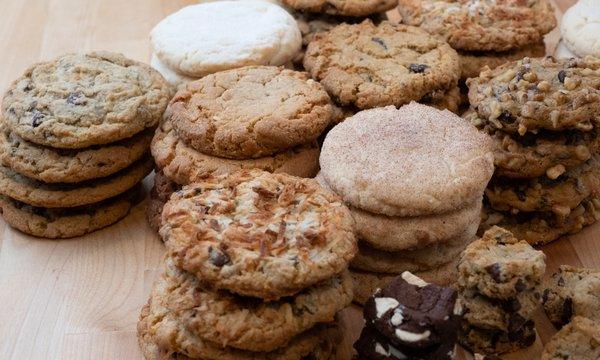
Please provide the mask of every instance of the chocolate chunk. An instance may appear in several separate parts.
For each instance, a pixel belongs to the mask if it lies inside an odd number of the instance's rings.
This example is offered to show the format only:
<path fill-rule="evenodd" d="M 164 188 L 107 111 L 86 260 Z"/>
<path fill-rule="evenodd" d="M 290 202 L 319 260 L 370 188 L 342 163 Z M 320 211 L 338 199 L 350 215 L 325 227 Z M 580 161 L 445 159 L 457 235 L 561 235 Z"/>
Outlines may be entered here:
<path fill-rule="evenodd" d="M 410 64 L 409 68 L 410 72 L 417 73 L 424 73 L 429 67 L 428 65 L 422 64 Z"/>
<path fill-rule="evenodd" d="M 506 124 L 511 124 L 515 122 L 516 120 L 516 118 L 511 115 L 508 111 L 503 111 L 498 118 L 499 121 Z"/>
<path fill-rule="evenodd" d="M 521 201 L 526 201 L 526 195 L 525 191 L 519 188 L 515 188 L 514 191 L 517 196 L 517 198 Z"/>
<path fill-rule="evenodd" d="M 518 279 L 515 284 L 515 289 L 518 293 L 522 292 L 526 289 L 526 285 L 525 284 L 521 279 Z"/>
<path fill-rule="evenodd" d="M 383 39 L 376 37 L 372 37 L 372 41 L 380 45 L 386 50 L 388 49 L 386 44 L 385 43 Z"/>
<path fill-rule="evenodd" d="M 228 255 L 224 252 L 222 250 L 216 249 L 212 247 L 209 247 L 209 257 L 210 261 L 214 266 L 221 267 L 230 263 L 230 259 Z"/>
<path fill-rule="evenodd" d="M 80 90 L 75 92 L 71 92 L 68 96 L 66 101 L 68 104 L 75 105 L 82 105 L 86 103 L 85 98 L 83 98 L 83 94 Z"/>
<path fill-rule="evenodd" d="M 565 79 L 567 75 L 565 71 L 564 70 L 560 70 L 558 74 L 558 78 L 561 83 L 564 83 Z"/>
<path fill-rule="evenodd" d="M 33 110 L 32 125 L 34 128 L 38 127 L 42 123 L 45 116 L 44 114 L 40 112 L 36 109 L 37 110 Z"/>
<path fill-rule="evenodd" d="M 490 275 L 494 281 L 498 283 L 502 282 L 502 269 L 500 264 L 496 263 L 486 267 L 486 270 Z"/>
<path fill-rule="evenodd" d="M 564 301 L 563 306 L 561 317 L 561 321 L 562 325 L 564 325 L 570 322 L 572 317 L 573 317 L 573 302 L 571 297 L 566 297 Z"/>

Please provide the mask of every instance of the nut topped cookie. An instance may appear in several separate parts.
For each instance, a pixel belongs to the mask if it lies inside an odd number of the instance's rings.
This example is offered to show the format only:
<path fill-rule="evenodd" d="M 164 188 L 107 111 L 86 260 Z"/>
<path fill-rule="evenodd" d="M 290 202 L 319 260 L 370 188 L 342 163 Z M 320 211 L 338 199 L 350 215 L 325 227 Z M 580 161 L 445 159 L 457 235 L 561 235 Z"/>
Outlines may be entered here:
<path fill-rule="evenodd" d="M 554 12 L 549 0 L 399 0 L 398 8 L 405 23 L 420 27 L 432 34 L 448 42 L 453 48 L 471 51 L 504 51 L 525 46 L 542 40 L 544 35 L 553 29 L 557 24 Z"/>
<path fill-rule="evenodd" d="M 163 223 L 160 233 L 174 259 L 176 265 L 197 276 L 219 289 L 226 289 L 238 294 L 272 300 L 298 293 L 302 289 L 341 273 L 357 251 L 353 230 L 353 222 L 349 211 L 336 196 L 324 190 L 312 179 L 303 179 L 284 174 L 272 174 L 257 170 L 237 172 L 228 176 L 209 177 L 205 181 L 189 185 L 172 195 L 162 214 Z"/>
<path fill-rule="evenodd" d="M 11 85 L 2 101 L 2 116 L 7 125 L 15 134 L 24 139 L 38 144 L 65 149 L 85 148 L 94 145 L 109 143 L 130 137 L 139 132 L 156 125 L 165 109 L 170 96 L 170 87 L 158 72 L 146 65 L 126 58 L 121 55 L 107 52 L 95 52 L 84 54 L 68 54 L 51 61 L 39 63 L 32 66 L 18 79 Z"/>
<path fill-rule="evenodd" d="M 551 57 L 540 59 L 525 58 L 519 61 L 505 64 L 493 70 L 483 71 L 478 78 L 473 78 L 466 81 L 469 88 L 469 98 L 471 105 L 483 119 L 496 128 L 509 133 L 517 133 L 521 135 L 543 129 L 556 131 L 570 129 L 590 131 L 600 122 L 600 73 L 600 60 L 592 58 L 580 59 L 558 60 Z"/>
<path fill-rule="evenodd" d="M 448 90 L 456 86 L 460 73 L 457 53 L 447 44 L 434 38 L 422 30 L 415 27 L 393 24 L 386 21 L 376 25 L 368 19 L 358 25 L 342 24 L 325 33 L 317 34 L 308 47 L 304 59 L 304 66 L 313 78 L 322 83 L 330 95 L 341 105 L 352 105 L 362 109 L 391 105 L 399 106 L 413 101 L 417 101 L 437 90 Z"/>
<path fill-rule="evenodd" d="M 209 75 L 180 89 L 172 100 L 165 116 L 171 122 L 179 137 L 193 148 L 205 154 L 227 158 L 242 159 L 262 157 L 303 144 L 314 142 L 332 120 L 333 108 L 329 97 L 321 85 L 310 79 L 303 73 L 276 67 L 245 67 Z"/>
<path fill-rule="evenodd" d="M 333 15 L 349 16 L 358 17 L 363 17 L 384 12 L 391 9 L 397 5 L 398 1 L 396 0 L 283 0 L 284 4 L 296 10 L 313 13 L 323 13 Z"/>

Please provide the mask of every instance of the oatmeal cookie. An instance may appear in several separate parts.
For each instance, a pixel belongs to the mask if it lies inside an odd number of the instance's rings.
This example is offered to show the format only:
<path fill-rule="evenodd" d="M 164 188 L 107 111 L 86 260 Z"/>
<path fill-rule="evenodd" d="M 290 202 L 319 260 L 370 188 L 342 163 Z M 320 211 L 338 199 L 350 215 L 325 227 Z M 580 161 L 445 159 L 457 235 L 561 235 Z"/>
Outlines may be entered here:
<path fill-rule="evenodd" d="M 419 102 L 433 107 L 440 110 L 448 110 L 456 114 L 459 114 L 460 107 L 462 100 L 462 96 L 460 92 L 460 89 L 457 85 L 449 90 L 441 92 L 439 91 L 435 91 L 431 93 L 426 95 L 417 102 Z"/>
<path fill-rule="evenodd" d="M 157 71 L 146 65 L 126 58 L 119 54 L 107 52 L 94 52 L 85 54 L 68 54 L 51 61 L 39 63 L 32 66 L 18 79 L 9 88 L 2 101 L 2 117 L 9 128 L 19 137 L 37 144 L 58 148 L 75 149 L 110 143 L 130 137 L 144 129 L 156 126 L 166 107 L 171 94 L 170 86 Z"/>
<path fill-rule="evenodd" d="M 537 336 L 534 322 L 530 320 L 523 326 L 515 331 L 510 332 L 506 332 L 495 330 L 491 330 L 472 327 L 465 321 L 463 321 L 461 331 L 459 334 L 459 342 L 466 348 L 474 352 L 493 354 L 500 354 L 517 351 L 517 350 L 529 347 L 535 343 Z"/>
<path fill-rule="evenodd" d="M 282 2 L 293 9 L 298 11 L 312 13 L 358 17 L 365 17 L 374 14 L 382 13 L 393 8 L 397 5 L 397 0 L 283 0 Z"/>
<path fill-rule="evenodd" d="M 549 0 L 521 0 L 517 1 L 509 0 L 459 0 L 455 1 L 441 0 L 399 0 L 398 9 L 404 22 L 411 25 L 418 26 L 449 43 L 453 48 L 468 51 L 506 51 L 537 43 L 543 40 L 543 36 L 554 28 L 557 23 L 552 5 Z"/>
<path fill-rule="evenodd" d="M 376 25 L 368 19 L 358 25 L 342 24 L 326 33 L 317 34 L 312 42 L 308 46 L 304 60 L 304 66 L 313 78 L 322 83 L 330 95 L 341 105 L 353 105 L 361 109 L 392 105 L 400 106 L 411 101 L 418 101 L 435 90 L 447 90 L 456 86 L 460 72 L 457 53 L 449 46 L 417 28 L 403 25 L 395 25 L 386 21 Z"/>
<path fill-rule="evenodd" d="M 329 96 L 320 84 L 307 78 L 307 74 L 276 67 L 244 67 L 210 75 L 182 87 L 171 101 L 164 118 L 171 122 L 179 137 L 193 148 L 205 154 L 234 159 L 245 159 L 262 157 L 315 141 L 332 120 L 333 109 Z"/>
<path fill-rule="evenodd" d="M 166 203 L 173 192 L 178 191 L 181 187 L 176 183 L 167 178 L 162 171 L 156 169 L 154 177 L 154 184 L 151 190 L 146 210 L 146 217 L 152 229 L 158 231 L 162 223 L 161 217 L 163 208 Z"/>
<path fill-rule="evenodd" d="M 353 230 L 353 221 L 349 211 L 338 197 L 324 190 L 312 179 L 303 179 L 284 174 L 273 174 L 256 170 L 239 172 L 226 176 L 210 177 L 203 181 L 189 185 L 172 195 L 170 200 L 163 209 L 161 234 L 177 265 L 203 279 L 217 288 L 231 291 L 238 294 L 272 300 L 295 294 L 303 289 L 340 273 L 347 267 L 357 248 Z"/>
<path fill-rule="evenodd" d="M 523 134 L 529 131 L 534 132 L 541 129 L 556 131 L 571 129 L 590 131 L 600 122 L 600 60 L 592 58 L 580 59 L 558 60 L 552 57 L 540 58 L 525 58 L 516 62 L 507 63 L 493 70 L 483 71 L 479 77 L 468 80 L 470 104 L 483 119 L 487 119 L 489 124 L 505 132 Z"/>
<path fill-rule="evenodd" d="M 552 337 L 545 347 L 540 360 L 596 360 L 600 358 L 600 323 L 594 321 L 583 317 L 576 316 L 571 323 L 570 323 Z"/>

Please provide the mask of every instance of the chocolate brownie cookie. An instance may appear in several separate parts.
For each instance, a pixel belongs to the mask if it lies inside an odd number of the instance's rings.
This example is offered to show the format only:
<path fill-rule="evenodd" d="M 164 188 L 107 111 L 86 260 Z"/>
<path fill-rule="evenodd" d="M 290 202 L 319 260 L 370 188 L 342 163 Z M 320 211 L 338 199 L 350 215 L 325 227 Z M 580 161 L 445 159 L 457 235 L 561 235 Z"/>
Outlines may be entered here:
<path fill-rule="evenodd" d="M 592 58 L 580 59 L 558 60 L 552 57 L 547 57 L 542 59 L 527 58 L 503 65 L 493 70 L 483 71 L 478 78 L 468 79 L 467 84 L 469 88 L 469 98 L 471 105 L 483 119 L 487 119 L 490 124 L 503 131 L 523 135 L 528 131 L 533 132 L 540 129 L 555 130 L 575 129 L 588 132 L 600 122 L 600 67 L 600 60 Z"/>
<path fill-rule="evenodd" d="M 47 183 L 75 183 L 108 176 L 122 170 L 141 158 L 146 153 L 155 130 L 150 129 L 130 138 L 106 145 L 74 150 L 53 148 L 37 145 L 22 139 L 7 128 L 5 124 L 0 124 L 0 163 L 18 173 L 27 177 Z"/>
<path fill-rule="evenodd" d="M 529 0 L 511 1 L 507 0 L 493 1 L 467 0 L 448 1 L 444 0 L 399 0 L 398 9 L 405 23 L 420 27 L 446 41 L 454 48 L 469 51 L 506 51 L 537 43 L 543 40 L 543 36 L 554 28 L 557 23 L 554 12 L 549 0 Z"/>
<path fill-rule="evenodd" d="M 596 360 L 600 358 L 600 323 L 594 321 L 586 318 L 577 316 L 574 320 L 553 336 L 551 340 L 547 343 L 541 356 L 541 360 Z"/>
<path fill-rule="evenodd" d="M 535 250 L 526 242 L 517 239 L 509 232 L 501 228 L 494 226 L 483 234 L 482 238 L 471 243 L 464 251 L 459 261 L 458 270 L 459 274 L 458 283 L 461 290 L 474 290 L 488 297 L 507 300 L 516 297 L 525 290 L 535 288 L 540 282 L 545 270 L 545 256 L 543 252 Z"/>
<path fill-rule="evenodd" d="M 179 137 L 193 148 L 205 154 L 234 159 L 243 159 L 264 157 L 300 145 L 314 142 L 329 124 L 332 119 L 333 109 L 329 96 L 320 84 L 310 79 L 303 73 L 276 67 L 259 66 L 247 67 L 215 73 L 183 86 L 171 101 L 164 118 L 171 122 Z"/>
<path fill-rule="evenodd" d="M 547 287 L 543 294 L 543 301 L 544 309 L 548 317 L 555 326 L 561 327 L 571 321 L 573 316 L 580 316 L 588 318 L 595 321 L 600 321 L 600 270 L 577 268 L 566 265 L 562 265 L 547 284 Z"/>
<path fill-rule="evenodd" d="M 338 197 L 322 189 L 315 180 L 298 178 L 285 174 L 273 174 L 256 170 L 239 172 L 226 176 L 210 177 L 203 181 L 187 186 L 173 194 L 163 210 L 161 234 L 177 265 L 201 278 L 219 289 L 226 289 L 238 294 L 272 300 L 295 294 L 303 289 L 340 273 L 347 267 L 357 248 L 353 230 L 353 221 L 349 211 Z"/>
<path fill-rule="evenodd" d="M 283 0 L 284 4 L 298 11 L 313 13 L 323 13 L 332 15 L 336 15 L 358 17 L 365 17 L 374 14 L 382 13 L 393 8 L 397 5 L 397 0 Z"/>
<path fill-rule="evenodd" d="M 376 26 L 370 19 L 358 24 L 342 24 L 325 33 L 317 34 L 314 39 L 308 46 L 304 60 L 304 66 L 313 78 L 322 83 L 329 94 L 341 105 L 353 105 L 361 109 L 392 105 L 400 106 L 411 101 L 418 101 L 435 90 L 446 91 L 456 86 L 460 72 L 457 53 L 445 43 L 437 40 L 422 30 L 414 27 L 393 24 L 385 21 Z"/>
<path fill-rule="evenodd" d="M 106 178 L 96 179 L 81 183 L 69 184 L 46 184 L 39 181 L 27 178 L 5 167 L 0 167 L 0 193 L 4 195 L 36 207 L 61 208 L 76 207 L 96 203 L 120 194 L 133 187 L 148 175 L 154 166 L 151 158 L 147 156 L 129 167 Z"/>
<path fill-rule="evenodd" d="M 529 321 L 518 330 L 510 332 L 506 332 L 495 330 L 490 330 L 477 328 L 467 325 L 466 321 L 463 321 L 462 330 L 459 334 L 459 342 L 465 347 L 473 352 L 493 354 L 501 354 L 516 351 L 520 349 L 526 348 L 534 344 L 537 336 L 534 321 Z"/>
<path fill-rule="evenodd" d="M 149 66 L 126 58 L 119 54 L 107 52 L 94 52 L 83 54 L 68 54 L 51 61 L 39 63 L 32 66 L 18 79 L 9 88 L 2 101 L 2 116 L 10 129 L 21 138 L 39 144 L 59 148 L 74 149 L 109 143 L 130 137 L 139 132 L 156 125 L 165 109 L 171 93 L 170 87 L 160 74 Z"/>

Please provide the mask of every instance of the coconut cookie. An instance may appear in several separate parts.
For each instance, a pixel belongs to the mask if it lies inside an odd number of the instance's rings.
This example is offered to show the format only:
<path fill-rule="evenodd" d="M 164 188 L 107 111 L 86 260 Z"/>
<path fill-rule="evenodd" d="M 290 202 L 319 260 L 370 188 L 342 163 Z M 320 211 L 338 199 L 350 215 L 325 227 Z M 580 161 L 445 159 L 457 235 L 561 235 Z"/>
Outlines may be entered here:
<path fill-rule="evenodd" d="M 2 101 L 2 116 L 8 128 L 22 139 L 38 144 L 57 148 L 78 149 L 125 139 L 147 128 L 155 127 L 167 105 L 170 95 L 170 87 L 158 72 L 146 65 L 126 58 L 121 55 L 107 52 L 94 52 L 85 54 L 71 54 L 62 56 L 54 60 L 33 65 L 18 79 L 9 88 Z"/>
<path fill-rule="evenodd" d="M 336 15 L 356 17 L 365 17 L 374 14 L 382 13 L 393 8 L 397 5 L 397 0 L 283 0 L 284 4 L 296 10 L 311 13 L 323 13 L 332 15 Z"/>
<path fill-rule="evenodd" d="M 177 72 L 169 67 L 160 60 L 157 56 L 153 54 L 151 58 L 150 65 L 163 76 L 165 80 L 175 87 L 183 83 L 184 83 L 196 80 L 198 78 L 191 77 Z"/>
<path fill-rule="evenodd" d="M 536 0 L 514 1 L 502 0 L 498 1 L 464 0 L 453 1 L 435 0 L 399 0 L 398 9 L 404 22 L 411 25 L 418 26 L 449 43 L 453 48 L 470 51 L 507 51 L 512 49 L 519 48 L 542 41 L 544 35 L 552 30 L 556 25 L 556 20 L 552 6 L 548 0 Z"/>
<path fill-rule="evenodd" d="M 414 101 L 418 101 L 435 90 L 448 90 L 456 86 L 460 72 L 457 54 L 449 45 L 434 38 L 420 29 L 403 25 L 395 25 L 386 21 L 376 25 L 368 19 L 358 25 L 343 24 L 336 27 L 327 33 L 317 34 L 308 47 L 304 59 L 304 66 L 313 78 L 321 82 L 332 97 L 343 106 L 352 105 L 362 109 L 391 105 L 399 106 Z"/>
<path fill-rule="evenodd" d="M 199 78 L 220 71 L 251 65 L 283 65 L 291 61 L 300 51 L 302 41 L 300 31 L 293 17 L 281 7 L 266 1 L 249 0 L 244 2 L 231 1 L 208 2 L 185 7 L 165 18 L 152 29 L 150 36 L 151 45 L 154 53 L 162 63 L 176 72 L 185 76 Z"/>
<path fill-rule="evenodd" d="M 273 300 L 292 295 L 307 287 L 329 278 L 343 271 L 356 252 L 352 218 L 347 208 L 332 194 L 323 190 L 315 180 L 298 178 L 283 174 L 275 174 L 255 170 L 240 172 L 226 176 L 208 178 L 204 181 L 187 186 L 173 195 L 163 210 L 161 234 L 177 265 L 201 278 L 217 288 L 225 289 L 241 295 L 252 296 Z"/>
<path fill-rule="evenodd" d="M 554 58 L 555 57 L 558 59 L 566 59 L 577 58 L 578 56 L 571 52 L 566 46 L 562 40 L 557 44 L 554 54 Z"/>
<path fill-rule="evenodd" d="M 179 137 L 193 148 L 205 154 L 221 157 L 243 159 L 264 157 L 300 145 L 314 142 L 332 121 L 333 109 L 329 96 L 320 84 L 310 79 L 303 73 L 276 67 L 245 67 L 206 76 L 198 81 L 190 83 L 180 90 L 171 101 L 165 117 L 171 122 Z"/>
<path fill-rule="evenodd" d="M 574 318 L 572 322 L 556 333 L 546 345 L 542 354 L 541 360 L 563 360 L 561 359 L 594 360 L 600 358 L 600 323 L 594 321 L 580 316 Z"/>
<path fill-rule="evenodd" d="M 363 111 L 347 119 L 329 132 L 324 142 L 320 158 L 321 173 L 326 183 L 350 205 L 374 213 L 390 216 L 422 216 L 450 212 L 472 205 L 481 195 L 493 172 L 493 156 L 491 150 L 491 141 L 474 127 L 448 111 L 440 111 L 424 105 L 413 103 L 398 109 L 391 107 Z"/>
<path fill-rule="evenodd" d="M 598 34 L 598 23 L 600 20 L 600 9 L 597 2 L 593 0 L 580 0 L 566 11 L 562 17 L 561 26 L 562 41 L 569 50 L 580 57 L 591 56 L 600 57 L 600 45 L 597 40 Z"/>

